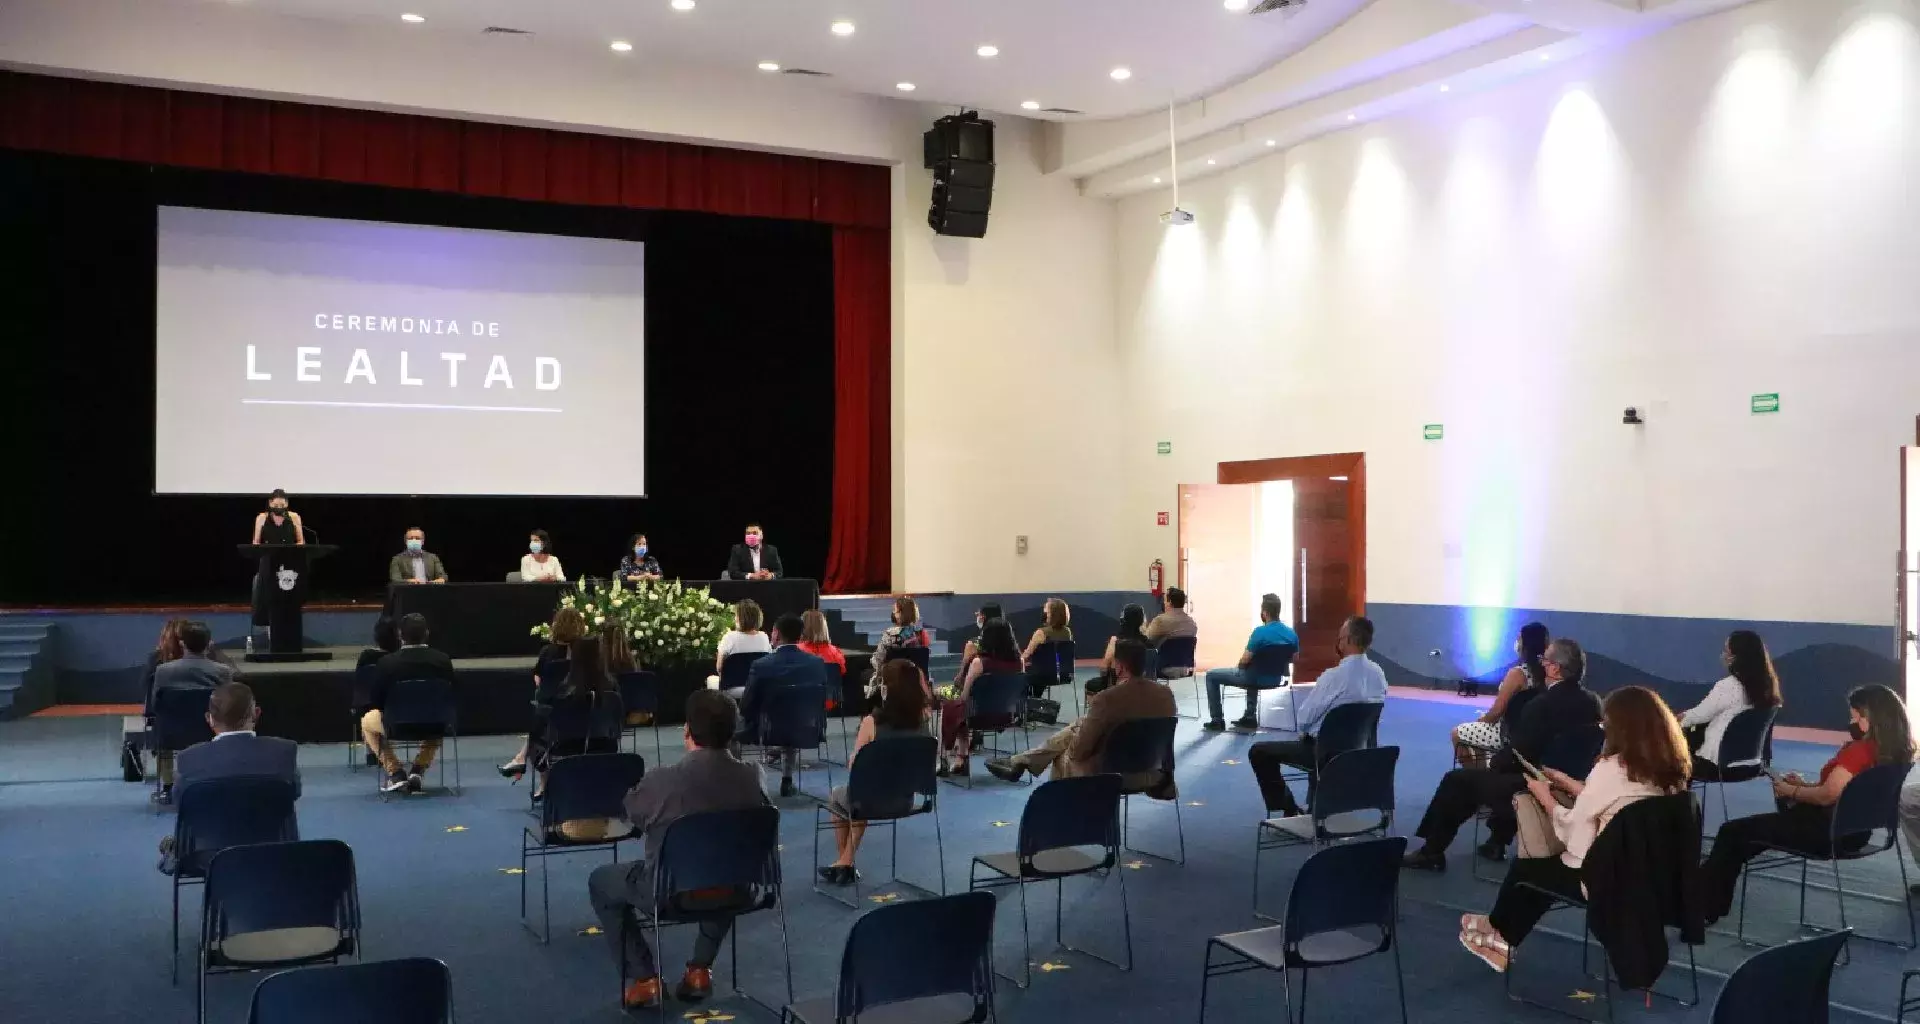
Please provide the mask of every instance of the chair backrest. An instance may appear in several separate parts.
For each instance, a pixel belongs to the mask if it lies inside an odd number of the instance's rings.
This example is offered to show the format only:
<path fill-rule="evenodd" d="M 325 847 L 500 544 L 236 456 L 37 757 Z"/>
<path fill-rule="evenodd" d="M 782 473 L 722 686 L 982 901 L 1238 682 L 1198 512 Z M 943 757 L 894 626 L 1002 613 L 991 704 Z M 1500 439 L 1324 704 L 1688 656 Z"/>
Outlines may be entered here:
<path fill-rule="evenodd" d="M 202 935 L 215 943 L 231 935 L 290 928 L 321 927 L 337 929 L 345 941 L 357 936 L 360 924 L 356 875 L 352 850 L 337 838 L 237 846 L 222 851 L 211 860 L 206 876 Z"/>
<path fill-rule="evenodd" d="M 844 948 L 836 997 L 835 1020 L 850 1021 L 883 1005 L 963 992 L 975 998 L 974 1020 L 986 1020 L 992 1007 L 991 941 L 996 902 L 991 892 L 976 891 L 883 906 L 856 919 Z"/>
<path fill-rule="evenodd" d="M 1050 850 L 1077 847 L 1104 847 L 1107 853 L 1103 866 L 1111 867 L 1118 857 L 1118 815 L 1123 783 L 1117 774 L 1103 774 L 1053 779 L 1038 786 L 1029 796 L 1020 820 L 1017 850 L 1023 869 L 1032 874 L 1032 857 Z"/>
<path fill-rule="evenodd" d="M 540 663 L 538 667 L 539 682 L 535 697 L 539 703 L 551 703 L 558 699 L 563 690 L 570 671 L 571 662 L 563 658 L 555 658 Z"/>
<path fill-rule="evenodd" d="M 889 646 L 887 650 L 887 655 L 879 664 L 884 665 L 886 661 L 897 659 L 905 659 L 915 664 L 920 670 L 923 677 L 928 677 L 931 649 L 924 646 Z"/>
<path fill-rule="evenodd" d="M 231 846 L 298 840 L 294 790 L 290 779 L 266 776 L 232 776 L 196 781 L 179 789 L 174 837 L 174 856 L 189 875 L 203 873 L 212 857 Z"/>
<path fill-rule="evenodd" d="M 166 687 L 156 689 L 153 696 L 154 722 L 154 749 L 168 751 L 178 751 L 212 738 L 212 731 L 205 718 L 212 692 L 212 688 Z"/>
<path fill-rule="evenodd" d="M 1723 733 L 1717 754 L 1720 767 L 1730 767 L 1756 765 L 1763 761 L 1766 742 L 1779 710 L 1776 706 L 1764 708 L 1750 707 L 1736 714 L 1729 722 Z"/>
<path fill-rule="evenodd" d="M 1323 839 L 1354 835 L 1384 827 L 1390 822 L 1395 806 L 1395 775 L 1400 749 L 1396 746 L 1350 749 L 1324 762 L 1320 768 L 1312 803 L 1311 814 L 1317 836 Z M 1366 812 L 1378 812 L 1372 818 L 1366 817 Z"/>
<path fill-rule="evenodd" d="M 365 707 L 370 700 L 374 681 L 377 671 L 377 662 L 371 662 L 357 666 L 353 680 L 350 700 L 351 706 L 356 712 Z"/>
<path fill-rule="evenodd" d="M 1115 726 L 1105 739 L 1100 758 L 1100 771 L 1119 775 L 1123 778 L 1150 773 L 1158 774 L 1170 770 L 1174 762 L 1173 744 L 1178 718 L 1141 718 L 1124 721 Z"/>
<path fill-rule="evenodd" d="M 452 1020 L 451 974 L 443 962 L 426 957 L 305 968 L 272 974 L 260 982 L 253 994 L 248 1024 L 334 1024 L 345 1020 L 361 1024 L 445 1024 Z"/>
<path fill-rule="evenodd" d="M 553 763 L 547 777 L 542 813 L 542 825 L 549 832 L 563 822 L 593 819 L 617 819 L 625 816 L 624 798 L 644 777 L 646 766 L 641 755 L 626 753 L 590 753 L 561 759 Z"/>
<path fill-rule="evenodd" d="M 631 714 L 638 712 L 658 713 L 659 707 L 658 678 L 652 671 L 636 670 L 620 673 L 617 677 L 619 691 L 625 712 Z"/>
<path fill-rule="evenodd" d="M 676 897 L 714 889 L 768 888 L 779 884 L 780 870 L 778 855 L 779 810 L 769 804 L 751 808 L 703 812 L 685 816 L 670 823 L 661 844 L 659 859 L 655 866 L 656 906 L 671 907 Z"/>
<path fill-rule="evenodd" d="M 846 797 L 848 810 L 855 819 L 872 820 L 904 816 L 912 812 L 915 796 L 926 797 L 922 809 L 930 809 L 937 790 L 935 764 L 938 757 L 938 740 L 930 735 L 897 735 L 874 739 L 859 750 L 850 769 Z"/>
<path fill-rule="evenodd" d="M 973 681 L 969 690 L 967 720 L 977 728 L 990 731 L 1015 725 L 1025 708 L 1028 681 L 1026 676 L 1014 673 L 984 673 Z"/>
<path fill-rule="evenodd" d="M 389 732 L 401 729 L 428 729 L 453 726 L 456 716 L 452 681 L 444 679 L 422 678 L 395 681 L 389 689 L 381 719 Z"/>
<path fill-rule="evenodd" d="M 1279 680 L 1287 675 L 1298 652 L 1297 644 L 1273 644 L 1254 648 L 1248 674 L 1257 680 L 1265 682 Z"/>
<path fill-rule="evenodd" d="M 1546 692 L 1545 687 L 1526 686 L 1516 692 L 1509 698 L 1507 706 L 1503 711 L 1500 723 L 1503 734 L 1509 732 L 1512 725 L 1520 721 L 1522 714 L 1528 705 Z"/>
<path fill-rule="evenodd" d="M 769 652 L 740 652 L 727 656 L 722 663 L 718 688 L 724 690 L 746 687 L 752 664 L 764 656 Z"/>
<path fill-rule="evenodd" d="M 1911 768 L 1904 763 L 1877 764 L 1852 778 L 1842 790 L 1834 806 L 1831 827 L 1835 850 L 1841 849 L 1840 838 L 1868 833 L 1883 828 L 1889 830 L 1888 842 L 1892 840 L 1891 832 L 1899 828 L 1899 793 Z M 1871 853 L 1885 847 L 1876 847 Z"/>
<path fill-rule="evenodd" d="M 1600 725 L 1595 723 L 1561 731 L 1551 738 L 1543 755 L 1540 767 L 1556 769 L 1575 779 L 1583 780 L 1589 775 L 1605 744 L 1605 734 Z"/>
<path fill-rule="evenodd" d="M 1197 637 L 1170 637 L 1163 640 L 1156 649 L 1158 654 L 1158 668 L 1160 672 L 1179 669 L 1192 670 L 1195 666 Z"/>
<path fill-rule="evenodd" d="M 780 686 L 767 691 L 761 701 L 757 736 L 764 746 L 809 750 L 825 743 L 827 690 L 820 685 Z"/>
<path fill-rule="evenodd" d="M 1037 679 L 1064 682 L 1072 681 L 1075 676 L 1076 649 L 1074 640 L 1045 641 L 1037 648 L 1028 663 L 1028 675 Z"/>
<path fill-rule="evenodd" d="M 519 583 L 524 582 L 524 577 L 518 570 L 505 573 L 504 581 L 510 583 Z"/>
<path fill-rule="evenodd" d="M 1837 956 L 1851 938 L 1851 929 L 1843 930 L 1765 949 L 1742 962 L 1727 979 L 1715 1001 L 1711 1019 L 1713 1024 L 1748 1024 L 1765 1021 L 1791 1021 L 1795 1024 L 1825 1024 L 1829 1019 L 1829 987 Z"/>
<path fill-rule="evenodd" d="M 1310 962 L 1298 954 L 1301 942 L 1318 934 L 1370 925 L 1379 927 L 1382 938 L 1375 951 L 1383 952 L 1393 944 L 1398 909 L 1397 888 L 1407 841 L 1405 837 L 1389 837 L 1329 846 L 1308 857 L 1296 875 L 1284 914 L 1284 953 L 1290 966 L 1302 966 Z"/>
<path fill-rule="evenodd" d="M 1369 748 L 1376 745 L 1378 723 L 1385 706 L 1383 702 L 1358 702 L 1334 706 L 1324 715 L 1315 739 L 1315 756 L 1323 764 L 1332 757 L 1344 752 Z"/>

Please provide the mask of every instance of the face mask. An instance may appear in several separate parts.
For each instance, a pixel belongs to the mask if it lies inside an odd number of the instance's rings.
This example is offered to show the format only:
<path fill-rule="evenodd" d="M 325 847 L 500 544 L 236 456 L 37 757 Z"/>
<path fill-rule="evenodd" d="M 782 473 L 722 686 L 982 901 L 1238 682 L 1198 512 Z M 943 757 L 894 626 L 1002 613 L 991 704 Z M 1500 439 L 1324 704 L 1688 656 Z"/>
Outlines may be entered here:
<path fill-rule="evenodd" d="M 1866 730 L 1857 724 L 1849 722 L 1848 731 L 1851 738 L 1856 741 L 1863 740 L 1867 735 Z"/>
<path fill-rule="evenodd" d="M 745 537 L 745 542 L 747 546 L 757 548 L 760 544 L 761 538 L 759 534 L 747 534 Z"/>
<path fill-rule="evenodd" d="M 276 515 L 284 515 L 287 510 L 287 506 L 283 505 L 272 505 L 269 510 Z"/>
<path fill-rule="evenodd" d="M 644 557 L 648 550 L 647 545 L 636 545 L 633 550 L 636 557 Z"/>
<path fill-rule="evenodd" d="M 539 554 L 543 548 L 542 543 L 536 540 L 529 543 L 529 549 L 531 553 Z"/>
<path fill-rule="evenodd" d="M 407 539 L 405 543 L 408 551 L 413 552 L 419 552 L 423 547 L 423 540 L 419 539 Z"/>

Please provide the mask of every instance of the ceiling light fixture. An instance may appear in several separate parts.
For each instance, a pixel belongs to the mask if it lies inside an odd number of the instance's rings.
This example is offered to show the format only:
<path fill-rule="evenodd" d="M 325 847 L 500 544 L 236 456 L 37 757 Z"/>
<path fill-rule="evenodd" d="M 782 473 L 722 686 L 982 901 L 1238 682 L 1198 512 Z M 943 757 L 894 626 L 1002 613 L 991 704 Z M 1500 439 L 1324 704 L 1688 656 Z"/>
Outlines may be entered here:
<path fill-rule="evenodd" d="M 1248 5 L 1248 0 L 1223 0 L 1223 5 L 1226 10 L 1236 12 L 1245 10 Z"/>
<path fill-rule="evenodd" d="M 976 51 L 977 55 L 982 58 L 991 58 L 999 55 L 999 48 L 994 45 L 989 44 L 979 46 Z"/>
<path fill-rule="evenodd" d="M 1216 166 L 1216 161 L 1212 158 L 1208 158 L 1205 163 L 1209 166 Z"/>
<path fill-rule="evenodd" d="M 914 91 L 916 87 L 914 83 L 902 81 L 896 84 L 896 89 L 900 91 L 907 92 Z"/>
<path fill-rule="evenodd" d="M 1264 143 L 1268 147 L 1274 147 L 1277 145 L 1277 141 L 1273 139 L 1269 139 Z"/>
<path fill-rule="evenodd" d="M 1129 68 L 1123 67 L 1116 67 L 1110 73 L 1110 78 L 1116 81 L 1124 81 L 1131 78 L 1132 74 Z"/>
<path fill-rule="evenodd" d="M 775 62 L 769 61 L 764 61 L 757 64 L 758 69 L 764 72 L 777 72 L 781 70 L 781 65 Z"/>
<path fill-rule="evenodd" d="M 1168 104 L 1169 156 L 1169 174 L 1171 178 L 1172 208 L 1162 214 L 1160 219 L 1163 224 L 1170 227 L 1192 225 L 1196 219 L 1193 213 L 1184 209 L 1179 205 L 1178 140 L 1175 117 L 1175 105 L 1170 97 Z M 1159 178 L 1153 180 L 1158 184 Z"/>
<path fill-rule="evenodd" d="M 425 16 L 414 13 L 404 13 L 399 17 L 405 22 L 415 24 L 424 23 L 426 20 Z"/>
<path fill-rule="evenodd" d="M 1539 59 L 1544 62 L 1550 60 L 1550 54 L 1544 52 L 1539 55 Z"/>
<path fill-rule="evenodd" d="M 1357 114 L 1349 113 L 1346 117 L 1347 122 L 1354 122 L 1357 118 Z"/>
<path fill-rule="evenodd" d="M 674 10 L 681 11 L 688 11 L 693 10 L 696 6 L 696 0 L 672 0 L 670 5 Z"/>
<path fill-rule="evenodd" d="M 1157 185 L 1162 183 L 1162 178 L 1156 176 L 1151 179 L 1153 184 Z"/>
<path fill-rule="evenodd" d="M 856 30 L 855 24 L 850 21 L 840 20 L 832 23 L 831 30 L 834 34 L 842 36 L 851 36 Z"/>
<path fill-rule="evenodd" d="M 1450 86 L 1445 84 L 1444 84 L 1439 87 L 1439 91 L 1442 93 L 1450 92 Z"/>
<path fill-rule="evenodd" d="M 1037 100 L 1025 100 L 1020 105 L 1022 109 L 1030 111 L 1039 110 L 1041 105 Z"/>
<path fill-rule="evenodd" d="M 630 42 L 622 40 L 616 40 L 610 43 L 610 49 L 615 52 L 624 53 L 629 52 L 634 48 Z"/>

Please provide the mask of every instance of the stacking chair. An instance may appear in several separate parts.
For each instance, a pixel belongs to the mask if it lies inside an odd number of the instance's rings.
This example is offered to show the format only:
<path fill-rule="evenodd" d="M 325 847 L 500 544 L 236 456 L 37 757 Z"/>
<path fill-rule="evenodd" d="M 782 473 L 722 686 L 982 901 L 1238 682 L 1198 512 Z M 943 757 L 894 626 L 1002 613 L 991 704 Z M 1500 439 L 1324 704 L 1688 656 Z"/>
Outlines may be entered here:
<path fill-rule="evenodd" d="M 1282 779 L 1288 782 L 1305 782 L 1307 801 L 1310 806 L 1316 787 L 1320 767 L 1339 754 L 1376 746 L 1379 719 L 1385 707 L 1384 702 L 1357 702 L 1336 706 L 1328 711 L 1321 722 L 1314 749 L 1315 766 L 1305 771 L 1282 771 Z"/>
<path fill-rule="evenodd" d="M 1404 982 L 1397 938 L 1399 865 L 1408 842 L 1401 836 L 1337 845 L 1319 851 L 1305 861 L 1295 878 L 1281 925 L 1215 936 L 1207 940 L 1199 1020 L 1204 1024 L 1210 979 L 1257 969 L 1276 971 L 1282 974 L 1284 1015 L 1288 1024 L 1295 1020 L 1289 972 L 1301 971 L 1300 1022 L 1305 1020 L 1308 975 L 1311 970 L 1345 964 L 1389 951 L 1393 952 L 1402 1021 L 1407 1021 Z M 1216 948 L 1223 954 L 1216 962 Z"/>
<path fill-rule="evenodd" d="M 1251 662 L 1246 672 L 1256 682 L 1260 684 L 1259 689 L 1271 689 L 1289 686 L 1292 663 L 1298 652 L 1297 644 L 1276 644 L 1254 648 Z M 1289 709 L 1292 717 L 1291 730 L 1297 734 L 1299 729 L 1296 694 L 1289 693 Z"/>
<path fill-rule="evenodd" d="M 1128 785 L 1128 779 L 1170 775 L 1174 766 L 1174 740 L 1178 717 L 1127 720 L 1117 725 L 1106 738 L 1101 757 L 1101 769 L 1122 778 L 1121 845 L 1129 851 L 1180 865 L 1185 863 L 1184 827 L 1178 798 L 1170 801 L 1175 812 L 1179 851 L 1175 858 L 1127 846 L 1131 796 L 1147 794 L 1150 787 Z"/>
<path fill-rule="evenodd" d="M 823 660 L 824 682 L 827 700 L 827 715 L 839 718 L 842 737 L 842 749 L 851 757 L 852 741 L 847 724 L 850 707 L 844 691 L 844 672 L 843 667 Z M 846 761 L 837 761 L 832 763 L 845 767 Z"/>
<path fill-rule="evenodd" d="M 298 840 L 294 785 L 286 779 L 260 776 L 237 776 L 202 780 L 180 789 L 169 872 L 172 891 L 172 981 L 177 986 L 178 972 L 180 891 L 183 886 L 204 883 L 212 857 L 232 846 Z"/>
<path fill-rule="evenodd" d="M 1395 805 L 1395 776 L 1399 747 L 1369 747 L 1342 752 L 1322 763 L 1318 785 L 1303 816 L 1263 819 L 1257 828 L 1254 867 L 1253 913 L 1261 919 L 1279 921 L 1259 911 L 1261 853 L 1293 845 L 1324 845 L 1371 834 L 1385 838 L 1391 830 Z"/>
<path fill-rule="evenodd" d="M 1728 978 L 1714 1003 L 1711 1024 L 1753 1024 L 1757 1022 L 1790 1021 L 1794 1024 L 1827 1024 L 1829 1017 L 1829 988 L 1837 957 L 1847 944 L 1852 932 L 1845 929 L 1766 949 L 1743 961 Z M 1906 981 L 1918 972 L 1908 971 L 1902 982 L 1900 1020 L 1904 1022 L 1906 1010 Z"/>
<path fill-rule="evenodd" d="M 1719 791 L 1723 822 L 1730 819 L 1726 794 L 1726 785 L 1747 782 L 1762 776 L 1765 765 L 1765 751 L 1778 711 L 1777 707 L 1764 708 L 1749 708 L 1736 714 L 1724 731 L 1717 753 L 1721 777 L 1718 781 L 1690 780 L 1689 788 L 1701 790 L 1703 838 L 1711 838 L 1706 826 L 1705 790 L 1710 785 Z"/>
<path fill-rule="evenodd" d="M 255 988 L 247 1024 L 336 1024 L 349 1021 L 355 1024 L 453 1024 L 451 975 L 443 961 L 427 958 L 409 958 L 292 970 L 270 975 Z"/>
<path fill-rule="evenodd" d="M 1904 906 L 1910 934 L 1907 941 L 1857 933 L 1859 938 L 1912 950 L 1920 942 L 1913 916 L 1913 899 L 1905 868 L 1906 858 L 1900 851 L 1899 793 L 1910 770 L 1907 764 L 1879 764 L 1854 777 L 1841 791 L 1833 809 L 1828 853 L 1765 843 L 1765 852 L 1744 865 L 1741 886 L 1741 910 L 1736 935 L 1743 943 L 1747 880 L 1766 869 L 1796 863 L 1801 866 L 1799 925 L 1807 928 L 1806 913 L 1807 868 L 1810 861 L 1830 862 L 1841 930 L 1848 930 L 1845 897 L 1850 896 Z M 1840 862 L 1864 859 L 1892 849 L 1900 871 L 1900 898 L 1843 888 Z M 1762 873 L 1758 877 L 1791 882 L 1790 878 Z M 1885 830 L 1884 841 L 1875 839 L 1873 833 Z M 1829 887 L 1815 883 L 1811 887 L 1824 889 Z"/>
<path fill-rule="evenodd" d="M 890 881 L 911 886 L 931 895 L 932 889 L 899 879 L 897 861 L 897 823 L 923 814 L 934 818 L 940 894 L 946 892 L 943 836 L 936 804 L 935 764 L 938 754 L 938 741 L 930 735 L 885 737 L 869 742 L 852 761 L 844 807 L 829 801 L 818 804 L 814 840 L 815 890 L 855 909 L 861 908 L 860 884 L 856 876 L 851 901 L 835 891 L 843 887 L 822 888 L 818 881 L 820 834 L 833 832 L 836 821 L 864 825 L 870 833 L 874 827 L 887 826 L 891 842 Z"/>
<path fill-rule="evenodd" d="M 1008 885 L 1018 886 L 1021 901 L 1022 947 L 1022 976 L 1018 979 L 1005 975 L 1023 989 L 1031 983 L 1032 954 L 1026 896 L 1028 886 L 1049 881 L 1056 882 L 1056 937 L 1062 946 L 1071 952 L 1081 952 L 1128 972 L 1132 970 L 1130 915 L 1126 900 L 1125 871 L 1115 871 L 1119 861 L 1118 818 L 1122 786 L 1118 775 L 1104 774 L 1051 780 L 1037 787 L 1028 798 L 1020 820 L 1016 851 L 977 855 L 970 864 L 969 891 Z M 1126 963 L 1067 944 L 1063 928 L 1064 878 L 1105 872 L 1119 875 Z M 1099 848 L 1099 857 L 1082 848 Z"/>
<path fill-rule="evenodd" d="M 570 661 L 562 659 L 548 661 L 539 666 L 540 672 L 538 685 L 532 702 L 537 705 L 545 705 L 553 703 L 563 690 L 570 671 Z"/>
<path fill-rule="evenodd" d="M 919 669 L 923 678 L 927 678 L 931 686 L 930 667 L 931 648 L 924 646 L 894 646 L 888 648 L 886 657 L 874 665 L 874 670 L 877 674 L 879 670 L 887 661 L 903 658 L 914 663 Z"/>
<path fill-rule="evenodd" d="M 521 923 L 545 945 L 550 939 L 550 882 L 546 859 L 556 854 L 608 851 L 616 863 L 619 857 L 618 843 L 637 837 L 625 816 L 624 796 L 641 781 L 647 768 L 641 755 L 625 753 L 588 753 L 564 758 L 554 763 L 548 773 L 538 828 L 524 828 L 520 864 Z M 542 868 L 543 927 L 535 932 L 527 919 L 527 862 L 529 857 L 539 857 Z M 606 822 L 606 830 L 599 837 L 571 839 L 561 834 L 562 823 L 597 819 Z"/>
<path fill-rule="evenodd" d="M 990 893 L 972 892 L 881 907 L 856 920 L 845 944 L 835 995 L 788 1006 L 782 1016 L 782 1024 L 852 1024 L 863 1019 L 905 1024 L 997 1021 L 992 964 L 992 937 L 996 902 Z"/>
<path fill-rule="evenodd" d="M 176 753 L 198 743 L 211 740 L 212 732 L 206 721 L 206 714 L 212 692 L 211 688 L 170 687 L 155 689 L 152 699 L 153 714 L 148 724 L 146 748 L 156 754 L 156 765 L 161 752 Z M 155 797 L 162 791 L 162 784 L 156 767 L 154 790 Z"/>
<path fill-rule="evenodd" d="M 1054 686 L 1067 685 L 1071 690 L 1077 714 L 1081 713 L 1082 702 L 1079 690 L 1075 686 L 1076 648 L 1073 640 L 1042 642 L 1028 662 L 1026 677 L 1031 697 L 1045 697 Z"/>
<path fill-rule="evenodd" d="M 214 856 L 207 870 L 201 932 L 197 1013 L 204 1024 L 206 979 L 212 974 L 337 962 L 341 956 L 359 956 L 360 914 L 353 853 L 343 841 L 330 839 L 234 846 Z"/>
<path fill-rule="evenodd" d="M 370 701 L 374 676 L 377 670 L 377 663 L 370 663 L 357 667 L 351 686 L 349 716 L 350 714 L 349 734 L 346 750 L 347 763 L 350 770 L 357 771 L 366 760 L 355 756 L 355 747 L 364 745 L 360 722 Z"/>
<path fill-rule="evenodd" d="M 793 686 L 769 691 L 761 704 L 755 735 L 758 745 L 769 752 L 779 750 L 818 751 L 826 745 L 827 691 L 821 687 Z M 811 767 L 826 770 L 828 792 L 833 786 L 832 762 L 818 756 Z M 810 766 L 803 758 L 796 769 L 805 772 Z"/>
<path fill-rule="evenodd" d="M 656 957 L 661 957 L 660 931 L 663 925 L 695 924 L 716 918 L 735 918 L 770 909 L 776 911 L 779 922 L 789 1005 L 793 1002 L 792 970 L 778 853 L 780 812 L 770 805 L 745 809 L 693 813 L 668 824 L 653 871 L 655 887 L 653 908 L 639 908 L 623 919 L 621 927 L 649 927 Z M 738 970 L 738 920 L 730 932 L 733 991 L 774 1012 L 771 1006 L 740 988 Z M 619 984 L 623 993 L 628 980 L 621 962 Z M 661 1021 L 666 1020 L 666 1000 L 661 1000 Z"/>
<path fill-rule="evenodd" d="M 1013 673 L 985 673 L 974 679 L 968 692 L 966 716 L 962 727 L 977 735 L 989 735 L 997 737 L 1008 730 L 1018 728 L 1023 734 L 1023 750 L 1030 746 L 1031 734 L 1025 713 L 1029 676 Z M 982 748 L 1003 757 L 1020 751 L 1009 751 L 996 747 Z M 973 788 L 970 775 L 962 784 L 967 788 Z"/>
<path fill-rule="evenodd" d="M 438 761 L 441 787 L 445 788 L 448 759 L 454 762 L 453 794 L 460 793 L 459 776 L 457 715 L 452 682 L 444 679 L 397 680 L 389 690 L 382 716 L 387 741 L 400 761 L 407 762 L 401 751 L 416 752 L 426 739 L 444 739 L 451 749 L 442 751 Z"/>
<path fill-rule="evenodd" d="M 1162 641 L 1157 649 L 1157 669 L 1155 676 L 1164 681 L 1186 678 L 1192 680 L 1195 706 L 1194 719 L 1202 718 L 1203 697 L 1200 688 L 1200 679 L 1196 671 L 1196 655 L 1197 637 L 1170 637 Z"/>
<path fill-rule="evenodd" d="M 1908 993 L 1909 986 L 1916 978 L 1920 978 L 1920 969 L 1907 969 L 1902 976 L 1899 1001 L 1897 1007 L 1896 1024 L 1905 1024 L 1908 1014 L 1920 1009 L 1920 998 L 1910 997 Z M 1823 996 L 1821 1002 L 1825 1001 Z"/>
<path fill-rule="evenodd" d="M 723 661 L 719 675 L 718 688 L 722 691 L 741 689 L 746 686 L 753 663 L 765 656 L 767 652 L 742 652 L 729 655 Z"/>
<path fill-rule="evenodd" d="M 649 716 L 649 725 L 654 733 L 656 742 L 656 767 L 664 763 L 663 743 L 658 719 L 660 698 L 658 677 L 652 671 L 638 670 L 619 674 L 617 680 L 626 720 L 624 724 L 627 738 L 631 740 L 634 753 L 638 753 L 638 731 L 640 727 L 633 719 L 642 714 Z"/>

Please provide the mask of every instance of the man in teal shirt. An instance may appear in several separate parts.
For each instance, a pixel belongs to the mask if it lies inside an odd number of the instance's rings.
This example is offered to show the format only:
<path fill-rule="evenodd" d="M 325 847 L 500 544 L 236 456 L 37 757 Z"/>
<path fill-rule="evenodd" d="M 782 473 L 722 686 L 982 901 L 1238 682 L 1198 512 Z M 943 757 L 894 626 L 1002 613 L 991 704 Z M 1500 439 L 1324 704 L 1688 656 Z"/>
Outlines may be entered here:
<path fill-rule="evenodd" d="M 1252 631 L 1237 667 L 1209 669 L 1205 676 L 1210 720 L 1202 725 L 1208 731 L 1223 731 L 1226 727 L 1222 705 L 1222 686 L 1233 686 L 1247 689 L 1246 713 L 1234 724 L 1238 728 L 1253 729 L 1258 728 L 1257 707 L 1259 690 L 1278 687 L 1283 681 L 1293 653 L 1287 655 L 1277 674 L 1271 672 L 1272 662 L 1257 673 L 1254 669 L 1256 651 L 1263 648 L 1284 646 L 1297 653 L 1299 642 L 1295 631 L 1279 619 L 1283 605 L 1277 594 L 1268 593 L 1262 596 L 1260 612 L 1261 624 Z"/>

